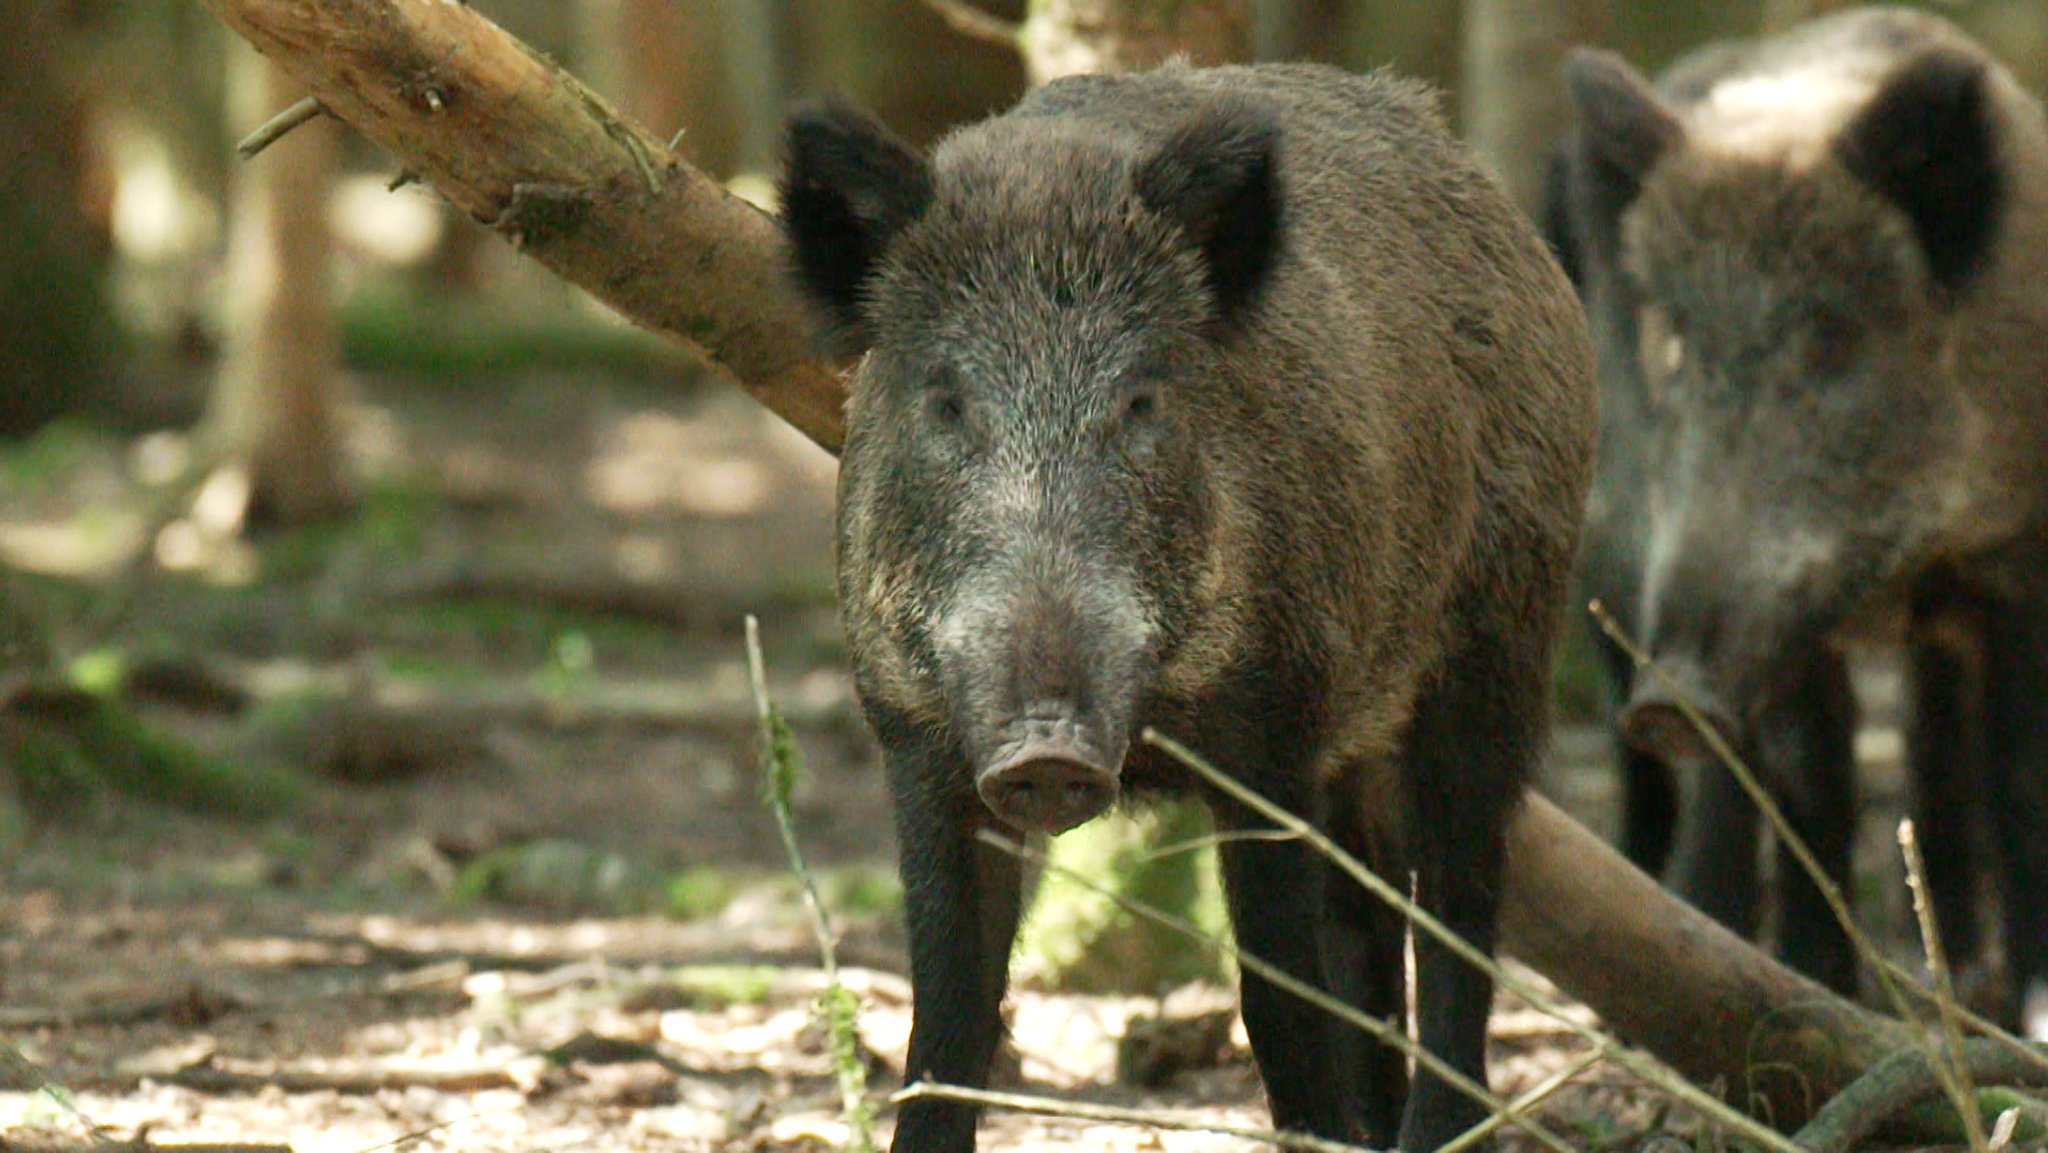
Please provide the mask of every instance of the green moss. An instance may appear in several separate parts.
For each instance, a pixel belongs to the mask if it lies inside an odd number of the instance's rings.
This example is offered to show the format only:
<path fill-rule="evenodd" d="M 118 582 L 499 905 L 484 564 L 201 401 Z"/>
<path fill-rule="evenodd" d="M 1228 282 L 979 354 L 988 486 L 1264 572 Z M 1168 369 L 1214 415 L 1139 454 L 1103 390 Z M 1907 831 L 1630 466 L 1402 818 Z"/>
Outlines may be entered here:
<path fill-rule="evenodd" d="M 685 921 L 698 920 L 716 916 L 724 911 L 743 888 L 741 881 L 730 871 L 708 866 L 688 868 L 667 882 L 666 913 L 672 918 Z"/>
<path fill-rule="evenodd" d="M 1064 868 L 1116 893 L 1192 921 L 1209 936 L 1220 938 L 1228 929 L 1213 849 L 1161 853 L 1162 849 L 1204 836 L 1211 828 L 1206 809 L 1192 801 L 1162 805 L 1133 817 L 1115 813 L 1052 840 L 1049 854 L 1053 864 L 1039 888 L 1018 942 L 1018 956 L 1027 976 L 1046 986 L 1074 992 L 1158 993 L 1194 979 L 1221 979 L 1226 968 L 1217 950 L 1120 908 L 1113 900 L 1055 871 Z"/>

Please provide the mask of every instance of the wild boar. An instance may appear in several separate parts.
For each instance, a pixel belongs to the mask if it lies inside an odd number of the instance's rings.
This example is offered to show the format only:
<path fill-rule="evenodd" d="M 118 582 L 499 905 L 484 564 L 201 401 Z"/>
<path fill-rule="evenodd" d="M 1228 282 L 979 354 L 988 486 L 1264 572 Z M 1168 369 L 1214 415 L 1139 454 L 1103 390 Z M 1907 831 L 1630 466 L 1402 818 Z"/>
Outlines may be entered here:
<path fill-rule="evenodd" d="M 1415 871 L 1421 902 L 1483 949 L 1493 947 L 1504 822 L 1545 739 L 1547 674 L 1590 472 L 1596 418 L 1591 356 L 1578 306 L 1537 233 L 1445 130 L 1430 94 L 1414 83 L 1306 65 L 1077 78 L 1053 84 L 920 154 L 843 105 L 801 111 L 789 124 L 783 214 L 800 283 L 860 362 L 853 374 L 839 492 L 837 556 L 842 614 L 863 706 L 883 749 L 893 790 L 915 993 L 909 1076 L 978 1086 L 994 1049 L 1020 895 L 1017 863 L 975 840 L 980 827 L 1057 835 L 1132 795 L 1192 787 L 1179 767 L 1134 737 L 1149 725 L 1193 745 L 1267 797 L 1317 820 L 1382 869 Z M 1408 1093 L 1402 1055 L 1359 1043 L 1318 1010 L 1247 973 L 1242 1010 L 1278 1126 L 1433 1149 L 1485 1113 L 1429 1074 Z M 1220 853 L 1240 947 L 1385 1019 L 1405 1007 L 1401 920 L 1352 886 L 1327 883 L 1324 863 L 1302 842 L 1230 839 Z M 1482 1083 L 1490 981 L 1426 937 L 1416 942 L 1421 1043 Z M 974 1111 L 920 1100 L 898 1115 L 896 1151 L 970 1149 Z M 1220 827 L 1258 827 L 1253 814 L 1210 796 Z"/>
<path fill-rule="evenodd" d="M 1580 570 L 1585 591 L 1601 596 L 1759 773 L 1835 881 L 1849 889 L 1856 703 L 1846 674 L 1845 648 L 1871 642 L 1902 645 L 1909 677 L 1907 739 L 1938 913 L 1954 952 L 1978 951 L 1972 826 L 1988 818 L 2003 880 L 2004 944 L 2016 984 L 2048 1019 L 2048 518 L 2048 133 L 2041 108 L 1985 50 L 1940 17 L 1901 9 L 1865 9 L 1821 19 L 1773 38 L 1703 49 L 1651 84 L 1614 55 L 1581 49 L 1566 67 L 1579 127 L 1563 151 L 1546 217 L 1588 308 L 1600 365 L 1604 424 Z M 1670 857 L 1673 887 L 1733 927 L 1753 931 L 1757 919 L 1759 816 L 1658 683 L 1615 660 L 1631 807 L 1628 849 L 1651 867 Z M 1857 960 L 1814 886 L 1780 853 L 1781 947 L 1788 960 L 1837 988 L 1854 989 Z"/>

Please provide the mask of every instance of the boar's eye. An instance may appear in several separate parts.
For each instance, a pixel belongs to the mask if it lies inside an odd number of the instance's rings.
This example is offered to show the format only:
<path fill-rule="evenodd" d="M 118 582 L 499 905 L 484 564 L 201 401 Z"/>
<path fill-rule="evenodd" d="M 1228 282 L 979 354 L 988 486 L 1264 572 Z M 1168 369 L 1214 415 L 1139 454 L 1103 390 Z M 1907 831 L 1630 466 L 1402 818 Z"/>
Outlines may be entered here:
<path fill-rule="evenodd" d="M 957 429 L 964 425 L 966 417 L 966 406 L 964 400 L 957 390 L 943 386 L 927 394 L 926 407 L 928 415 L 938 424 L 949 429 Z"/>
<path fill-rule="evenodd" d="M 1126 419 L 1134 421 L 1149 419 L 1157 412 L 1159 405 L 1157 394 L 1149 390 L 1136 393 L 1129 397 L 1125 405 L 1124 414 Z"/>

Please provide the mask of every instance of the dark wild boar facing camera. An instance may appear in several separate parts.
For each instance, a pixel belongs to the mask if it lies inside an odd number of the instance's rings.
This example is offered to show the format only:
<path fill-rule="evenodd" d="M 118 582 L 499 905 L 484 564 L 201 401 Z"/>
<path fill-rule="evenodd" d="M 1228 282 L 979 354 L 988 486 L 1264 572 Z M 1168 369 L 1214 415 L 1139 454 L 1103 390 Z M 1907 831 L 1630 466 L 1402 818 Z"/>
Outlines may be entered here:
<path fill-rule="evenodd" d="M 1966 961 L 1980 953 L 1972 830 L 1986 809 L 2000 869 L 2012 1021 L 2026 988 L 2048 1016 L 2048 410 L 2048 133 L 2041 109 L 1988 54 L 1938 17 L 1879 8 L 1826 18 L 1772 39 L 1702 50 L 1652 85 L 1611 54 L 1581 51 L 1566 69 L 1580 124 L 1553 182 L 1552 229 L 1589 309 L 1600 361 L 1605 422 L 1580 574 L 1754 766 L 1836 881 L 1850 892 L 1855 721 L 1843 648 L 1867 638 L 1903 640 L 1907 735 L 1935 904 L 1951 953 Z M 1629 794 L 1627 849 L 1691 900 L 1741 932 L 1757 928 L 1759 815 L 1658 683 L 1614 653 Z M 1841 990 L 1856 987 L 1856 958 L 1812 883 L 1780 852 L 1780 945 L 1789 961 Z"/>
<path fill-rule="evenodd" d="M 1179 767 L 1134 738 L 1148 725 L 1177 737 L 1391 873 L 1417 872 L 1421 902 L 1483 949 L 1493 943 L 1504 822 L 1545 736 L 1546 674 L 1571 562 L 1596 425 L 1591 359 L 1577 305 L 1535 232 L 1445 131 L 1428 92 L 1401 80 L 1294 66 L 1079 78 L 1053 84 L 921 156 L 857 112 L 831 105 L 792 118 L 783 205 L 801 282 L 847 348 L 865 353 L 851 381 L 837 539 L 842 612 L 864 709 L 883 747 L 894 796 L 915 991 L 910 1077 L 982 1085 L 994 1047 L 1021 890 L 1018 864 L 975 840 L 979 828 L 1057 835 L 1130 795 L 1192 786 Z M 1242 1009 L 1278 1126 L 1431 1149 L 1486 1114 L 1432 1075 L 1407 1090 L 1404 1060 L 1249 974 Z M 1405 1006 L 1401 920 L 1349 884 L 1325 884 L 1325 865 L 1303 843 L 1236 839 L 1221 849 L 1230 909 L 1242 947 L 1386 1020 Z M 1489 981 L 1425 937 L 1417 942 L 1421 1042 L 1482 1084 Z M 901 1109 L 897 1151 L 971 1149 L 974 1111 L 922 1100 Z M 1223 828 L 1256 826 L 1253 815 L 1207 797 Z"/>

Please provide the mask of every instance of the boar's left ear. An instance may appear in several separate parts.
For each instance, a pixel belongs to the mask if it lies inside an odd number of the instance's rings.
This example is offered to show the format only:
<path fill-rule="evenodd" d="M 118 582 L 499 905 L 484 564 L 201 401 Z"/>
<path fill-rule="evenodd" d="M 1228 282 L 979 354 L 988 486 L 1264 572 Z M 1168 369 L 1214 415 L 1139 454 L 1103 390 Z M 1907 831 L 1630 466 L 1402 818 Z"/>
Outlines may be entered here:
<path fill-rule="evenodd" d="M 861 296 L 891 238 L 922 214 L 933 197 L 933 177 L 927 160 L 869 116 L 843 103 L 828 102 L 796 110 L 786 125 L 787 168 L 780 191 L 783 229 L 793 245 L 797 275 L 807 293 L 827 310 L 842 335 L 860 341 Z"/>
<path fill-rule="evenodd" d="M 2002 214 L 2005 191 L 1986 63 L 1956 50 L 1936 49 L 1922 54 L 1896 70 L 1835 141 L 1834 154 L 1849 171 L 1901 210 L 1910 221 L 1936 284 L 1951 292 L 1963 290 L 1991 257 Z"/>
<path fill-rule="evenodd" d="M 1259 298 L 1282 244 L 1282 189 L 1278 170 L 1280 127 L 1268 113 L 1254 106 L 1231 104 L 1207 110 L 1180 126 L 1153 154 L 1141 162 L 1134 176 L 1135 191 L 1147 207 L 1177 224 L 1200 251 L 1221 323 L 1227 329 L 1239 323 Z"/>

